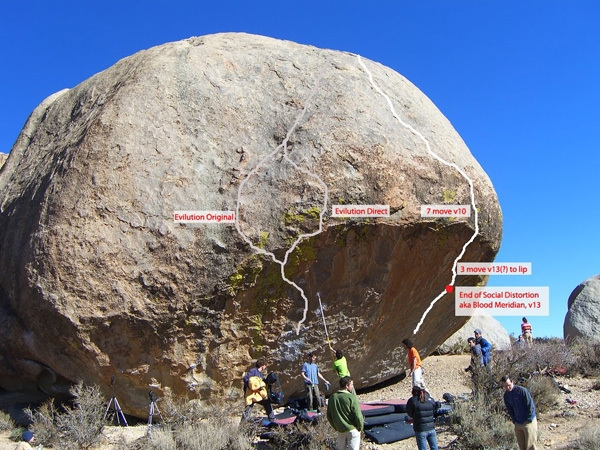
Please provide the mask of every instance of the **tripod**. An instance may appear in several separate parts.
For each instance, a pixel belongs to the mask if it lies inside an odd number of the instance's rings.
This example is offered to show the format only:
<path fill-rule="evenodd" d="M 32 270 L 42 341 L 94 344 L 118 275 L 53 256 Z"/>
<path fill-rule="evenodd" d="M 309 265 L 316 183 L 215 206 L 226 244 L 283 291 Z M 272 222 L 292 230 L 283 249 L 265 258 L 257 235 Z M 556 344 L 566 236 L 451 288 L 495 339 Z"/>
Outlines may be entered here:
<path fill-rule="evenodd" d="M 121 425 L 121 420 L 125 426 L 128 426 L 126 419 L 122 411 L 117 399 L 115 395 L 115 378 L 113 374 L 111 377 L 111 384 L 112 396 L 108 403 L 103 419 L 106 420 L 109 414 L 112 416 L 114 415 L 117 425 Z"/>
<path fill-rule="evenodd" d="M 148 426 L 151 427 L 152 425 L 152 420 L 153 416 L 159 416 L 162 422 L 163 418 L 157 405 L 156 404 L 156 400 L 154 399 L 154 395 L 152 391 L 149 391 L 149 395 L 150 401 L 149 409 Z"/>

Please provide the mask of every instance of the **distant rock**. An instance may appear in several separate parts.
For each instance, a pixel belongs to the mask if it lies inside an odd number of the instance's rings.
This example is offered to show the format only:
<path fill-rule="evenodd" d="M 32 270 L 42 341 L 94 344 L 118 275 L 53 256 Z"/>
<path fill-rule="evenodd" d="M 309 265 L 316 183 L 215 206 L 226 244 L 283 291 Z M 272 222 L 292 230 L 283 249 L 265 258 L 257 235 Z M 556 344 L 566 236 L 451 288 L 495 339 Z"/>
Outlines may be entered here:
<path fill-rule="evenodd" d="M 568 311 L 566 315 L 563 327 L 564 339 L 568 339 L 583 338 L 587 340 L 596 341 L 600 340 L 600 275 L 596 275 L 586 280 L 576 287 L 570 295 L 568 299 Z"/>
<path fill-rule="evenodd" d="M 323 299 L 328 330 L 334 346 L 345 349 L 357 388 L 370 386 L 402 373 L 407 363 L 401 340 L 411 336 L 432 300 L 440 296 L 413 339 L 424 358 L 467 321 L 454 315 L 454 294 L 444 294 L 455 260 L 475 233 L 475 212 L 479 231 L 461 260 L 492 262 L 501 242 L 502 221 L 497 196 L 489 179 L 445 116 L 414 85 L 387 67 L 346 52 L 332 51 L 248 34 L 230 33 L 188 39 L 141 51 L 74 87 L 49 97 L 32 112 L 0 175 L 0 385 L 8 389 L 63 393 L 75 379 L 100 386 L 108 393 L 111 374 L 115 376 L 117 397 L 126 413 L 147 416 L 149 388 L 161 396 L 166 389 L 214 401 L 241 396 L 241 377 L 257 357 L 267 356 L 270 368 L 279 372 L 286 394 L 303 387 L 299 372 L 307 350 L 320 349 L 319 362 L 327 377 L 334 381 L 317 294 Z M 174 222 L 175 211 L 235 211 L 236 223 L 184 224 Z M 383 218 L 333 218 L 331 205 L 390 205 L 391 216 Z M 421 205 L 471 205 L 471 181 L 476 207 L 469 218 L 421 218 Z M 485 285 L 483 277 L 459 277 L 459 285 Z M 273 258 L 286 262 L 284 270 Z"/>
<path fill-rule="evenodd" d="M 511 342 L 509 334 L 498 320 L 490 316 L 472 316 L 466 324 L 443 343 L 438 349 L 439 353 L 444 354 L 448 353 L 458 345 L 462 345 L 467 346 L 466 341 L 468 337 L 474 337 L 474 329 L 482 329 L 482 336 L 492 344 L 494 349 L 503 350 L 511 348 Z"/>

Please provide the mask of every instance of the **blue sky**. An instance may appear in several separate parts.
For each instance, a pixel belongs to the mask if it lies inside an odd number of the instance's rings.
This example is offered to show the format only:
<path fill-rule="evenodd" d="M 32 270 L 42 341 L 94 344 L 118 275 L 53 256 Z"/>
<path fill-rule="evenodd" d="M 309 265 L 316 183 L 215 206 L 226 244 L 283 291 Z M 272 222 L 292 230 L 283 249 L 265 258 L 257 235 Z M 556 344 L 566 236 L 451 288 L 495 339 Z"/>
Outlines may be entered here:
<path fill-rule="evenodd" d="M 325 48 L 352 52 L 395 69 L 422 90 L 452 123 L 490 177 L 497 192 L 504 217 L 504 236 L 497 262 L 531 262 L 533 275 L 526 277 L 491 277 L 490 286 L 550 286 L 550 317 L 530 317 L 535 336 L 561 336 L 568 296 L 579 283 L 600 272 L 599 202 L 600 142 L 600 4 L 597 0 L 457 1 L 439 0 L 255 2 L 156 1 L 32 1 L 3 3 L 0 7 L 0 152 L 8 153 L 30 112 L 46 97 L 62 88 L 70 88 L 134 52 L 170 41 L 219 32 L 243 31 Z M 497 317 L 509 332 L 519 333 L 520 317 Z"/>

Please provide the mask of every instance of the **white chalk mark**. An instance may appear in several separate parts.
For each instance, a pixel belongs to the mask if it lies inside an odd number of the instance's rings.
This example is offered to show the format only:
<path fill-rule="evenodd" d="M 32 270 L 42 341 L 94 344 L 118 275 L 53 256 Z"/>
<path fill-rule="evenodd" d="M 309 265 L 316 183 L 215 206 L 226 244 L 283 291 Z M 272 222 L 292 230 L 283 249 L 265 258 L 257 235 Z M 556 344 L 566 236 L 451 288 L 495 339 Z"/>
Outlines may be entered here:
<path fill-rule="evenodd" d="M 374 81 L 371 73 L 361 59 L 360 55 L 356 55 L 359 62 L 368 75 L 371 84 L 377 92 L 385 98 L 393 115 L 400 124 L 409 129 L 414 134 L 420 138 L 425 144 L 429 154 L 443 164 L 453 168 L 461 174 L 466 179 L 469 184 L 470 188 L 471 205 L 474 213 L 475 231 L 473 235 L 464 245 L 461 252 L 455 260 L 452 269 L 452 279 L 449 285 L 454 286 L 457 274 L 457 264 L 463 256 L 467 248 L 475 239 L 479 233 L 478 220 L 478 212 L 475 203 L 474 185 L 472 181 L 463 170 L 453 163 L 446 161 L 438 155 L 432 151 L 428 140 L 419 132 L 410 125 L 405 122 L 398 116 L 390 99 Z M 433 307 L 447 292 L 444 290 L 432 301 L 414 330 L 413 334 L 417 333 L 422 325 L 426 317 Z"/>
<path fill-rule="evenodd" d="M 317 91 L 322 74 L 322 70 L 314 86 L 305 102 L 304 106 L 292 126 L 288 131 L 282 143 L 260 161 L 248 174 L 241 182 L 238 188 L 235 221 L 235 225 L 236 229 L 243 239 L 255 252 L 269 257 L 276 263 L 280 265 L 280 270 L 282 279 L 297 290 L 304 301 L 304 307 L 302 319 L 298 323 L 296 329 L 296 334 L 299 334 L 302 324 L 306 321 L 308 310 L 308 299 L 303 289 L 294 282 L 288 279 L 285 274 L 285 267 L 291 254 L 303 239 L 313 237 L 323 232 L 323 217 L 327 210 L 328 198 L 328 187 L 319 176 L 299 166 L 289 158 L 288 153 L 287 145 L 292 135 L 300 124 L 305 115 L 309 105 Z M 239 222 L 241 198 L 243 188 L 251 177 L 256 174 L 269 158 L 274 158 L 279 152 L 283 152 L 284 159 L 292 165 L 295 169 L 316 180 L 319 185 L 324 189 L 324 198 L 322 207 L 319 216 L 319 226 L 317 231 L 298 235 L 296 239 L 291 246 L 285 253 L 283 260 L 279 260 L 273 253 L 265 250 L 254 245 L 241 229 Z"/>

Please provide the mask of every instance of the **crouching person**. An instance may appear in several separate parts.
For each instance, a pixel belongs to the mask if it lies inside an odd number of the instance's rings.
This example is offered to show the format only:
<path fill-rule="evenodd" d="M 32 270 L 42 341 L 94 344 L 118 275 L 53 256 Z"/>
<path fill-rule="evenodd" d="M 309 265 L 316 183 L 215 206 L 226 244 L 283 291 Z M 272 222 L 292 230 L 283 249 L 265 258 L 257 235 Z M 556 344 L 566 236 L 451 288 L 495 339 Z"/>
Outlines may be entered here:
<path fill-rule="evenodd" d="M 33 449 L 32 445 L 34 441 L 34 435 L 32 431 L 27 430 L 22 433 L 22 439 L 20 443 L 15 447 L 15 450 L 24 450 Z M 37 448 L 41 448 L 41 444 L 40 446 Z"/>
<path fill-rule="evenodd" d="M 251 415 L 253 406 L 256 402 L 264 407 L 269 420 L 274 420 L 274 415 L 273 408 L 266 387 L 265 378 L 263 374 L 266 370 L 266 363 L 264 359 L 258 359 L 255 364 L 255 367 L 250 370 L 244 377 L 244 383 L 245 409 L 242 415 L 242 420 L 245 421 L 249 419 Z"/>
<path fill-rule="evenodd" d="M 357 397 L 352 392 L 354 388 L 352 380 L 350 376 L 346 376 L 340 379 L 340 390 L 335 393 L 329 398 L 327 410 L 327 419 L 334 429 L 338 432 L 337 445 L 337 450 L 359 450 L 360 446 L 361 434 L 364 424 L 364 420 Z"/>

